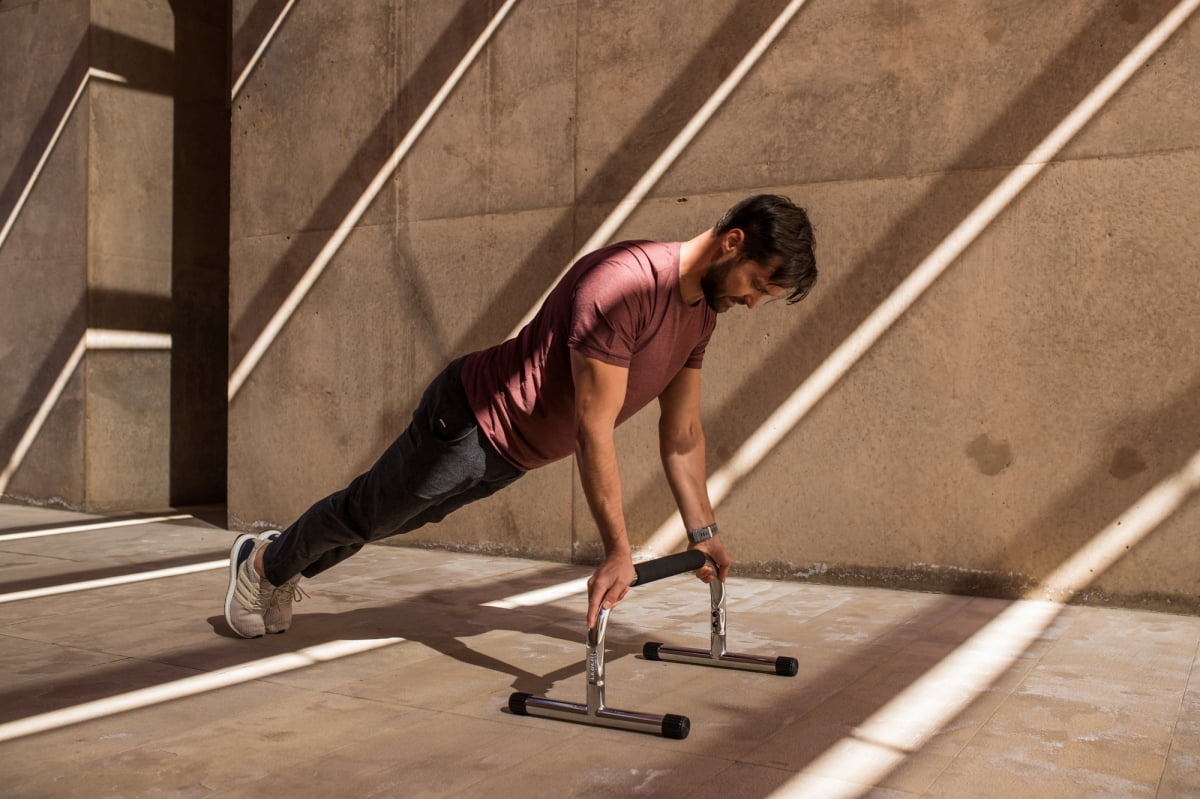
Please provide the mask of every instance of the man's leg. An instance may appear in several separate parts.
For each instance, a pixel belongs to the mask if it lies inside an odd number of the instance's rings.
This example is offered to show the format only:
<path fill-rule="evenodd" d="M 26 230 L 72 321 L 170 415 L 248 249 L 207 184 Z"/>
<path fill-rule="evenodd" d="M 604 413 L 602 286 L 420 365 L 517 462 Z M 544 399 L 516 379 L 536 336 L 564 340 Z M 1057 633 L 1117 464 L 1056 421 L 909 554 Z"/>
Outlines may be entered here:
<path fill-rule="evenodd" d="M 239 611 L 235 601 L 240 593 L 231 585 L 225 613 L 235 631 L 247 637 L 259 636 L 258 613 L 268 616 L 270 632 L 282 632 L 290 622 L 290 603 L 298 576 L 314 576 L 357 552 L 364 544 L 441 520 L 456 508 L 491 494 L 523 474 L 502 459 L 479 429 L 458 376 L 462 361 L 455 361 L 431 383 L 405 432 L 387 449 L 372 468 L 343 489 L 318 502 L 273 541 L 263 541 L 242 557 L 250 560 L 242 577 L 248 595 L 254 578 L 265 577 L 261 590 L 272 595 L 266 598 L 252 596 Z"/>

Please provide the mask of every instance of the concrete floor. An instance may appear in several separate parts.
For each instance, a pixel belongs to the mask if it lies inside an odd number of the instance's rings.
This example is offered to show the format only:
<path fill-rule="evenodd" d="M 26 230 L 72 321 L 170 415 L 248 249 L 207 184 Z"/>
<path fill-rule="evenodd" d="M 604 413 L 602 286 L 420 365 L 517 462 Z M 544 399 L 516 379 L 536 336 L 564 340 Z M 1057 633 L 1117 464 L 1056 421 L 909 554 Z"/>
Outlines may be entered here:
<path fill-rule="evenodd" d="M 1200 618 L 888 591 L 730 579 L 728 614 L 730 651 L 797 657 L 800 673 L 793 678 L 644 660 L 644 640 L 707 648 L 708 591 L 687 575 L 638 588 L 612 615 L 608 632 L 608 705 L 626 710 L 689 715 L 693 732 L 684 740 L 514 715 L 505 708 L 513 690 L 583 703 L 585 695 L 580 594 L 515 608 L 486 604 L 586 576 L 588 569 L 533 561 L 376 546 L 312 582 L 290 633 L 251 641 L 231 637 L 221 613 L 231 533 L 194 518 L 49 535 L 61 527 L 103 520 L 61 511 L 0 504 L 0 793 L 5 797 L 328 797 L 499 797 L 522 796 L 1088 798 L 1200 797 Z M 53 587 L 199 564 L 194 572 L 41 596 Z"/>

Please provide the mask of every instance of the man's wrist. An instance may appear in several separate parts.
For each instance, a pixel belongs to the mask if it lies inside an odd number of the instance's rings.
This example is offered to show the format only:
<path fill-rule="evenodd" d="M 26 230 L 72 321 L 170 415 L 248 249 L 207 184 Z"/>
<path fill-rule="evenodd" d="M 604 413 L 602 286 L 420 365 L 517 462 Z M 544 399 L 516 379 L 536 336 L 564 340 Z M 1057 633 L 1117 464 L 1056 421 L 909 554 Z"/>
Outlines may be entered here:
<path fill-rule="evenodd" d="M 687 536 L 689 541 L 694 544 L 707 540 L 717 535 L 719 531 L 716 523 L 714 523 L 698 529 L 691 529 L 687 530 Z"/>
<path fill-rule="evenodd" d="M 627 539 L 620 540 L 608 540 L 603 542 L 604 555 L 606 559 L 623 558 L 628 559 L 632 559 L 632 548 Z"/>

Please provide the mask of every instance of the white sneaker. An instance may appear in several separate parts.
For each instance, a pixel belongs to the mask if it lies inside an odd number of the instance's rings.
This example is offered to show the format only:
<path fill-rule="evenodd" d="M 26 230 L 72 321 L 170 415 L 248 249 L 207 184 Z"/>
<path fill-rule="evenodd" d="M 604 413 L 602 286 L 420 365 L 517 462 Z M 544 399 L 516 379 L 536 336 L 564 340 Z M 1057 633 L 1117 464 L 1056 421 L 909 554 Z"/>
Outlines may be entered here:
<path fill-rule="evenodd" d="M 269 634 L 277 634 L 286 632 L 291 627 L 292 617 L 292 604 L 299 601 L 308 596 L 298 585 L 301 575 L 297 574 L 279 587 L 274 587 L 265 607 L 264 618 L 265 631 Z M 268 543 L 275 540 L 280 535 L 279 531 L 272 530 L 259 534 L 259 540 Z"/>
<path fill-rule="evenodd" d="M 241 534 L 235 540 L 231 549 L 229 572 L 229 583 L 225 603 L 225 619 L 234 632 L 243 638 L 255 638 L 264 635 L 266 631 L 264 615 L 276 588 L 267 580 L 259 577 L 254 568 L 254 557 L 258 549 L 267 543 L 252 534 Z"/>

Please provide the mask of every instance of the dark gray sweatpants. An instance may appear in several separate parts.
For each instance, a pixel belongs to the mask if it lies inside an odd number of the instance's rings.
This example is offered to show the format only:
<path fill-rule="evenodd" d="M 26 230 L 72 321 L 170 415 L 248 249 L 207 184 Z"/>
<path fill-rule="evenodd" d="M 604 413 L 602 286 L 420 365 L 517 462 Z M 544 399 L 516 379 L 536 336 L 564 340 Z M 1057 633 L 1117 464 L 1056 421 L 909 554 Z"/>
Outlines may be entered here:
<path fill-rule="evenodd" d="M 392 443 L 369 471 L 354 479 L 349 486 L 314 504 L 264 552 L 264 574 L 273 585 L 280 585 L 298 573 L 310 578 L 357 552 L 366 543 L 410 531 L 441 520 L 455 510 L 507 486 L 524 474 L 501 457 L 479 428 L 462 386 L 461 358 L 451 363 L 427 388 L 408 428 Z"/>

